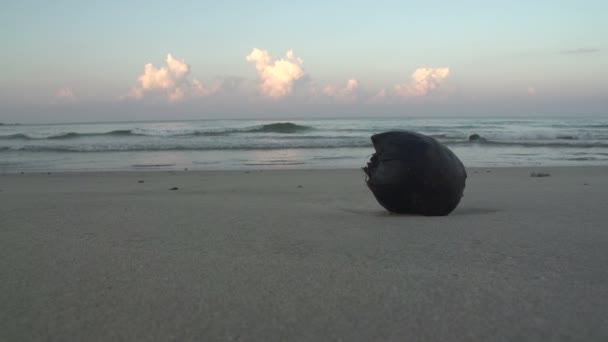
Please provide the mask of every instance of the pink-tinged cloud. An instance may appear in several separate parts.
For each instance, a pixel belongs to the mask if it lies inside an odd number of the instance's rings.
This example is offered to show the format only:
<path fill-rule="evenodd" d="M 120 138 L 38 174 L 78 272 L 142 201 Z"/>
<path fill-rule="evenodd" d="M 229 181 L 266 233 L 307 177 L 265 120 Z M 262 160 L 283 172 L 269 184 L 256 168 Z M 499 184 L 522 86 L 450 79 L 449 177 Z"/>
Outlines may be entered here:
<path fill-rule="evenodd" d="M 286 53 L 286 58 L 282 59 L 275 59 L 271 58 L 267 50 L 262 50 L 255 47 L 252 52 L 246 57 L 247 61 L 255 63 L 259 78 L 259 89 L 262 95 L 272 98 L 280 98 L 292 93 L 294 82 L 304 76 L 303 61 L 301 58 L 296 58 L 292 49 Z"/>
<path fill-rule="evenodd" d="M 535 87 L 529 86 L 528 85 L 527 92 L 530 95 L 536 95 L 537 93 L 537 89 Z"/>
<path fill-rule="evenodd" d="M 55 103 L 74 103 L 78 100 L 72 89 L 66 86 L 59 89 L 56 94 L 53 101 Z"/>
<path fill-rule="evenodd" d="M 172 102 L 179 101 L 187 98 L 209 96 L 218 91 L 220 87 L 205 87 L 201 81 L 190 77 L 190 67 L 184 60 L 178 59 L 169 53 L 166 60 L 167 66 L 159 68 L 150 63 L 145 65 L 144 72 L 138 79 L 140 84 L 130 90 L 126 97 L 136 99 L 140 99 L 144 97 L 146 93 L 153 92 L 159 92 L 163 93 L 167 100 Z"/>
<path fill-rule="evenodd" d="M 353 101 L 357 99 L 359 87 L 359 81 L 355 79 L 348 79 L 346 86 L 342 88 L 333 86 L 332 85 L 328 85 L 323 89 L 323 93 L 328 96 L 335 98 L 339 100 L 348 102 L 349 101 Z"/>
<path fill-rule="evenodd" d="M 446 67 L 442 68 L 419 68 L 413 73 L 411 82 L 403 84 L 397 84 L 394 88 L 396 93 L 401 96 L 425 96 L 439 89 L 447 80 L 450 74 L 450 69 Z"/>
<path fill-rule="evenodd" d="M 390 97 L 397 97 L 406 98 L 428 96 L 432 94 L 440 92 L 443 89 L 447 82 L 451 72 L 449 67 L 444 67 L 440 68 L 419 68 L 415 70 L 411 77 L 410 83 L 397 84 L 390 90 L 382 89 L 372 100 L 377 100 Z"/>

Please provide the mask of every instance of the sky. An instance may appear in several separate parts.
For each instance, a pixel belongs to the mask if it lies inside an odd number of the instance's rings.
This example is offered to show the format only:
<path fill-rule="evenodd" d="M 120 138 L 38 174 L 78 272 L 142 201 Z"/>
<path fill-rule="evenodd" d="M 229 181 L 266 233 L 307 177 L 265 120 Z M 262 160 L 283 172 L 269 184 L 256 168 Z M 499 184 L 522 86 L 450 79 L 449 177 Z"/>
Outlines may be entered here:
<path fill-rule="evenodd" d="M 608 116 L 608 1 L 599 1 L 321 1 L 153 1 L 4 1 L 0 11 L 0 122 L 87 122 L 143 120 L 368 116 Z"/>

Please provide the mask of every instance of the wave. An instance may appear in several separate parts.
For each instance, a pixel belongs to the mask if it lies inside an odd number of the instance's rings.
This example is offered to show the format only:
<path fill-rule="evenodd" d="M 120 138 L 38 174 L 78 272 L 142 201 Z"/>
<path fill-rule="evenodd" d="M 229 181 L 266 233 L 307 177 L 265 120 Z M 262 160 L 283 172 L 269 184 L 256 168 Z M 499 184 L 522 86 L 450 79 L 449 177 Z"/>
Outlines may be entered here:
<path fill-rule="evenodd" d="M 572 129 L 576 129 L 580 128 L 585 129 L 603 129 L 608 128 L 608 124 L 601 124 L 603 123 L 595 124 L 582 124 L 574 123 L 575 122 L 568 124 L 553 124 L 548 126 L 548 127 L 561 129 L 563 128 Z"/>
<path fill-rule="evenodd" d="M 574 161 L 593 161 L 602 160 L 606 160 L 606 159 L 594 157 L 576 157 L 574 158 L 565 158 L 565 160 Z"/>
<path fill-rule="evenodd" d="M 554 141 L 502 141 L 486 140 L 464 141 L 454 141 L 442 142 L 448 145 L 478 145 L 482 146 L 484 145 L 502 147 L 500 146 L 510 147 L 508 146 L 529 147 L 537 147 L 560 148 L 608 148 L 608 143 L 604 142 L 591 141 L 585 142 L 579 142 L 575 139 L 564 139 L 566 140 Z M 565 142 L 567 141 L 573 141 L 571 142 Z"/>
<path fill-rule="evenodd" d="M 14 139 L 27 140 L 31 139 L 30 137 L 24 134 L 20 134 L 20 133 L 18 134 L 4 135 L 0 136 L 0 139 L 5 140 Z"/>
<path fill-rule="evenodd" d="M 278 122 L 269 124 L 259 125 L 243 128 L 218 129 L 212 130 L 199 130 L 183 132 L 171 132 L 171 131 L 160 134 L 152 132 L 143 133 L 139 135 L 152 136 L 184 137 L 193 136 L 227 136 L 232 134 L 253 133 L 278 133 L 283 134 L 302 133 L 314 130 L 314 128 L 310 126 L 300 125 L 289 122 Z"/>
<path fill-rule="evenodd" d="M 61 139 L 71 139 L 84 137 L 99 136 L 141 136 L 144 134 L 135 133 L 131 130 L 115 130 L 110 132 L 98 133 L 78 133 L 72 132 L 48 137 L 48 139 L 54 139 L 52 140 Z"/>
<path fill-rule="evenodd" d="M 302 133 L 314 130 L 314 127 L 295 124 L 290 122 L 282 122 L 276 123 L 253 126 L 245 128 L 239 128 L 219 130 L 213 130 L 201 131 L 201 130 L 186 132 L 182 132 L 165 135 L 166 136 L 177 136 L 181 137 L 194 136 L 227 136 L 232 134 L 251 133 L 279 133 L 283 134 Z M 156 136 L 159 134 L 143 134 L 142 135 Z"/>
<path fill-rule="evenodd" d="M 257 144 L 245 141 L 239 144 L 229 145 L 196 145 L 178 144 L 156 145 L 139 145 L 117 144 L 109 145 L 105 144 L 99 145 L 64 145 L 60 146 L 42 145 L 28 145 L 16 147 L 11 147 L 4 151 L 39 152 L 72 152 L 83 153 L 106 152 L 134 152 L 157 151 L 186 151 L 241 150 L 273 150 L 296 149 L 322 149 L 345 148 L 357 148 L 372 147 L 371 141 L 364 140 L 360 141 L 347 140 L 327 142 L 311 140 L 313 141 L 298 142 L 287 144 L 283 143 Z"/>
<path fill-rule="evenodd" d="M 191 136 L 226 136 L 230 134 L 232 132 L 226 131 L 194 131 L 196 132 L 188 133 L 177 134 L 173 136 L 177 136 L 184 137 Z"/>
<path fill-rule="evenodd" d="M 280 133 L 284 134 L 301 133 L 313 130 L 313 127 L 301 125 L 289 122 L 280 122 L 255 126 L 239 129 L 232 129 L 218 130 L 178 132 L 164 131 L 155 131 L 123 130 L 115 130 L 107 132 L 95 133 L 86 133 L 70 132 L 44 137 L 32 136 L 20 133 L 0 136 L 1 140 L 53 140 L 74 139 L 92 137 L 109 136 L 132 137 L 150 136 L 171 137 L 204 136 L 222 136 L 240 133 Z"/>
<path fill-rule="evenodd" d="M 319 138 L 328 139 L 338 139 L 355 136 L 368 138 L 372 135 L 390 129 L 377 127 L 355 128 L 318 127 L 302 125 L 291 122 L 277 122 L 267 124 L 245 127 L 174 130 L 170 129 L 149 129 L 144 127 L 125 130 L 115 130 L 107 132 L 82 133 L 76 132 L 69 132 L 43 137 L 21 133 L 8 135 L 0 135 L 0 140 L 62 140 L 101 137 L 149 137 L 159 139 L 165 138 L 218 137 L 247 134 L 251 135 L 260 134 L 274 134 L 282 139 L 301 138 L 315 139 Z M 532 131 L 526 132 L 470 130 L 462 128 L 474 126 L 459 126 L 457 130 L 452 126 L 419 126 L 409 128 L 409 130 L 420 132 L 442 141 L 457 141 L 466 140 L 470 134 L 476 132 L 487 140 L 506 141 L 520 141 L 524 143 L 531 141 L 583 141 L 608 140 L 608 137 L 599 130 L 578 132 L 556 132 Z"/>
<path fill-rule="evenodd" d="M 256 126 L 246 131 L 249 132 L 272 133 L 296 133 L 309 131 L 313 129 L 312 127 L 308 126 L 300 125 L 289 122 L 278 122 L 280 123 L 264 124 L 266 125 Z"/>
<path fill-rule="evenodd" d="M 558 135 L 556 138 L 556 139 L 561 140 L 577 140 L 580 139 L 576 136 L 572 135 Z"/>
<path fill-rule="evenodd" d="M 88 137 L 103 136 L 141 136 L 144 134 L 135 133 L 131 130 L 115 130 L 110 132 L 98 133 L 81 133 L 71 132 L 54 135 L 46 137 L 40 137 L 30 136 L 23 133 L 0 136 L 0 139 L 7 140 L 11 139 L 20 140 L 53 140 L 72 139 Z"/>
<path fill-rule="evenodd" d="M 589 124 L 591 125 L 585 125 L 579 127 L 590 128 L 608 128 L 608 124 Z"/>
<path fill-rule="evenodd" d="M 372 148 L 372 143 L 368 138 L 334 139 L 334 137 L 310 139 L 304 136 L 303 139 L 297 139 L 245 140 L 225 142 L 220 140 L 210 141 L 170 141 L 161 144 L 153 143 L 126 144 L 122 143 L 98 144 L 65 144 L 61 145 L 51 144 L 29 144 L 17 146 L 0 146 L 0 152 L 73 152 L 84 153 L 107 152 L 134 152 L 157 151 L 187 151 L 258 150 L 307 149 L 363 148 Z M 568 148 L 573 149 L 608 148 L 608 142 L 569 140 L 537 141 L 505 141 L 487 140 L 479 141 L 457 140 L 439 140 L 444 144 L 451 147 L 494 147 L 498 148 L 506 147 L 541 148 Z"/>
<path fill-rule="evenodd" d="M 254 126 L 245 128 L 241 128 L 210 130 L 200 130 L 185 132 L 169 132 L 161 135 L 150 132 L 139 135 L 154 136 L 182 137 L 195 136 L 227 136 L 232 134 L 253 133 L 280 133 L 285 134 L 302 133 L 314 130 L 314 128 L 310 126 L 299 125 L 288 122 L 283 123 L 276 123 Z"/>

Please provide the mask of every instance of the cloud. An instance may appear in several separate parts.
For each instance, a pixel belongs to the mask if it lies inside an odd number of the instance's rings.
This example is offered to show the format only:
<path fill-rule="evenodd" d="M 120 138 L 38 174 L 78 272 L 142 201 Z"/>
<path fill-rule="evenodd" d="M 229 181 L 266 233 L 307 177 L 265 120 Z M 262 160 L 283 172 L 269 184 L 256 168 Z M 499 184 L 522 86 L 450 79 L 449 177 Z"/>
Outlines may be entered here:
<path fill-rule="evenodd" d="M 558 53 L 562 54 L 589 54 L 596 53 L 600 51 L 600 49 L 594 48 L 579 48 L 575 49 L 563 50 Z"/>
<path fill-rule="evenodd" d="M 208 87 L 198 80 L 190 77 L 190 66 L 183 60 L 175 58 L 170 52 L 166 60 L 166 66 L 159 68 L 150 63 L 145 65 L 144 72 L 138 79 L 140 84 L 132 88 L 127 95 L 126 98 L 140 99 L 144 97 L 146 93 L 160 92 L 171 102 L 179 101 L 188 98 L 210 96 L 219 90 L 219 86 Z"/>
<path fill-rule="evenodd" d="M 442 85 L 446 82 L 450 74 L 450 69 L 446 67 L 442 68 L 418 68 L 412 75 L 412 79 L 410 83 L 400 84 L 395 85 L 394 89 L 397 94 L 401 96 L 425 96 L 431 93 L 439 90 Z"/>
<path fill-rule="evenodd" d="M 303 59 L 295 57 L 293 50 L 287 51 L 285 59 L 272 59 L 267 50 L 262 50 L 255 47 L 252 52 L 246 58 L 247 61 L 254 62 L 260 79 L 259 88 L 260 92 L 265 96 L 273 98 L 280 98 L 292 93 L 294 82 L 304 76 L 303 63 Z"/>
<path fill-rule="evenodd" d="M 535 87 L 529 86 L 528 85 L 527 92 L 530 95 L 536 95 L 537 93 L 537 89 Z"/>
<path fill-rule="evenodd" d="M 78 100 L 76 96 L 70 87 L 65 86 L 65 87 L 60 88 L 55 95 L 53 103 L 74 103 Z"/>
<path fill-rule="evenodd" d="M 339 100 L 346 101 L 352 101 L 356 99 L 358 95 L 359 85 L 359 81 L 355 79 L 349 79 L 345 87 L 343 88 L 339 88 L 331 85 L 327 85 L 323 90 L 323 93 L 328 96 L 333 97 Z"/>
<path fill-rule="evenodd" d="M 377 100 L 389 97 L 399 97 L 404 98 L 428 96 L 432 94 L 440 92 L 443 89 L 447 82 L 451 72 L 449 67 L 443 67 L 441 68 L 419 68 L 415 70 L 411 77 L 411 81 L 407 83 L 397 84 L 391 90 L 383 89 L 371 100 Z"/>

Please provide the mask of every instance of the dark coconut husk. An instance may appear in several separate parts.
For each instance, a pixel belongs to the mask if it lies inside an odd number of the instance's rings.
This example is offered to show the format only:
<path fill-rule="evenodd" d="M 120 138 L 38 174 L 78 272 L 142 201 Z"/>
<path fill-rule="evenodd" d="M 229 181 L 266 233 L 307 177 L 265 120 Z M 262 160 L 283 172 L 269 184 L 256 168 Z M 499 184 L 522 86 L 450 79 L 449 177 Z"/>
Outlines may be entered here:
<path fill-rule="evenodd" d="M 440 216 L 447 215 L 456 208 L 463 194 L 467 176 L 465 168 L 462 163 L 452 151 L 434 139 L 419 133 L 404 131 L 390 131 L 371 136 L 371 140 L 376 151 L 363 169 L 367 176 L 366 183 L 379 203 L 388 211 L 401 214 L 417 214 L 429 216 Z"/>

